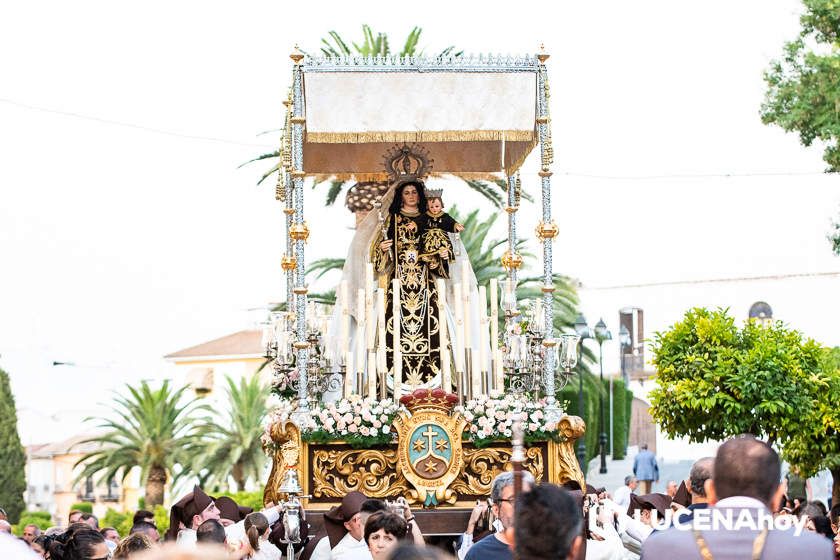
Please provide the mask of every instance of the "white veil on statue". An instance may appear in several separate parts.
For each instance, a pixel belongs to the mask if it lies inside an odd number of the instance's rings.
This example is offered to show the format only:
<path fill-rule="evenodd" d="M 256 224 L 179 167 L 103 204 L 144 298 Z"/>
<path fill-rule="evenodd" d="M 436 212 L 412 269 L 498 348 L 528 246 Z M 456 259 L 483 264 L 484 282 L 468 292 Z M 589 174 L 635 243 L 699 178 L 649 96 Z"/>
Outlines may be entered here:
<path fill-rule="evenodd" d="M 379 214 L 374 208 L 358 225 L 348 250 L 340 282 L 347 282 L 347 292 L 349 300 L 346 304 L 352 318 L 349 337 L 351 350 L 356 348 L 358 320 L 356 306 L 356 298 L 357 290 L 364 289 L 366 265 L 370 262 L 370 247 L 380 229 Z M 449 234 L 453 245 L 455 256 L 454 261 L 450 261 L 450 279 L 445 279 L 447 307 L 446 315 L 448 338 L 454 344 L 456 333 L 454 327 L 454 284 L 461 283 L 465 268 L 470 287 L 470 309 L 465 311 L 470 327 L 471 348 L 476 349 L 474 361 L 478 367 L 477 358 L 480 341 L 480 320 L 477 281 L 465 248 L 459 236 Z M 330 321 L 329 330 L 333 335 L 328 337 L 325 348 L 329 356 L 338 356 L 340 352 L 340 338 L 334 335 L 339 332 L 341 321 L 340 311 L 341 307 L 340 290 L 336 289 L 336 304 Z M 380 199 L 383 218 L 387 220 L 387 214 L 394 197 L 397 184 L 393 184 Z M 341 398 L 341 391 L 325 393 L 325 400 L 329 401 Z M 438 376 L 423 386 L 433 387 L 440 386 L 440 380 Z M 377 301 L 374 294 L 373 309 L 374 321 L 378 314 Z M 453 362 L 453 382 L 457 382 Z M 392 388 L 390 376 L 388 377 L 388 386 Z M 379 286 L 374 275 L 375 288 Z M 379 329 L 374 329 L 375 336 Z"/>

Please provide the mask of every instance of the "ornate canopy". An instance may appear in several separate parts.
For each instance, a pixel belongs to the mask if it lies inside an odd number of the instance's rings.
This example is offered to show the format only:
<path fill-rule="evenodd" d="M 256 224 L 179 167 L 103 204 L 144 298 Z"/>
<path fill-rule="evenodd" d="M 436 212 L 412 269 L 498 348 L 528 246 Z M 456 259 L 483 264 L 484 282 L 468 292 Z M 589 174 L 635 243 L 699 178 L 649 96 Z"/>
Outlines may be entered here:
<path fill-rule="evenodd" d="M 360 181 L 386 180 L 387 176 L 382 163 L 382 155 L 396 143 L 421 143 L 433 159 L 435 174 L 456 173 L 463 176 L 502 173 L 509 175 L 516 171 L 537 143 L 538 81 L 539 62 L 536 56 L 469 57 L 305 58 L 301 67 L 303 99 L 303 171 L 308 175 L 328 175 Z"/>

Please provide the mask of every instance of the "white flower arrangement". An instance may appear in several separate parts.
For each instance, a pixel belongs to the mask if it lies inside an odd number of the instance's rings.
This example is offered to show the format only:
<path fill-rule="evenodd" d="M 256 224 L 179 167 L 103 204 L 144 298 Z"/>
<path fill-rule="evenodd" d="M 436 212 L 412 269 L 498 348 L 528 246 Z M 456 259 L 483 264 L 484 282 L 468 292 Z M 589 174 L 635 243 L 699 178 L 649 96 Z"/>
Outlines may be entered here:
<path fill-rule="evenodd" d="M 343 440 L 354 447 L 389 444 L 395 435 L 391 425 L 401 407 L 390 400 L 379 400 L 353 395 L 347 399 L 326 403 L 320 403 L 305 416 L 295 418 L 304 440 L 319 443 Z M 480 447 L 494 441 L 511 439 L 514 422 L 518 420 L 522 423 L 526 441 L 557 439 L 557 421 L 546 417 L 544 410 L 546 404 L 544 400 L 534 401 L 526 397 L 509 394 L 502 396 L 494 393 L 489 396 L 484 395 L 455 407 L 453 411 L 462 413 L 468 423 L 464 436 Z M 275 423 L 289 421 L 297 407 L 297 400 L 279 399 L 278 404 L 268 415 L 261 441 L 267 449 L 273 449 L 275 445 L 270 436 L 271 428 Z"/>
<path fill-rule="evenodd" d="M 519 420 L 522 424 L 526 442 L 544 439 L 553 439 L 557 437 L 557 422 L 545 416 L 544 409 L 546 405 L 545 400 L 533 401 L 526 397 L 509 394 L 502 396 L 494 393 L 489 396 L 483 395 L 468 401 L 462 406 L 457 406 L 454 410 L 462 413 L 469 423 L 466 434 L 478 445 L 489 443 L 490 441 L 511 439 L 514 421 Z"/>
<path fill-rule="evenodd" d="M 394 436 L 391 425 L 400 407 L 391 400 L 379 400 L 352 395 L 348 398 L 328 403 L 320 403 L 309 411 L 307 415 L 295 419 L 301 430 L 302 439 L 315 442 L 324 442 L 342 440 L 353 446 L 364 446 L 390 443 Z M 278 422 L 288 421 L 297 407 L 296 401 L 288 400 L 281 400 L 277 407 L 269 413 L 262 438 L 263 443 L 269 448 L 273 446 L 270 434 L 271 426 Z"/>

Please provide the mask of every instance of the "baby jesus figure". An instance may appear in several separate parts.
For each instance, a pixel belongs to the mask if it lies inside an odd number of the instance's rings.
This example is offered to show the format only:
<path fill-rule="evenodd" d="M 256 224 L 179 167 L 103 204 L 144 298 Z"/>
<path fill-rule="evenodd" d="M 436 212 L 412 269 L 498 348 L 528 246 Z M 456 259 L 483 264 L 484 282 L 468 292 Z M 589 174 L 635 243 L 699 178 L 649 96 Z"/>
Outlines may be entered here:
<path fill-rule="evenodd" d="M 427 201 L 427 227 L 423 235 L 422 241 L 424 254 L 438 253 L 441 257 L 441 270 L 437 273 L 444 278 L 449 278 L 449 262 L 454 260 L 453 245 L 447 233 L 459 233 L 465 228 L 443 210 L 442 190 L 426 189 Z"/>

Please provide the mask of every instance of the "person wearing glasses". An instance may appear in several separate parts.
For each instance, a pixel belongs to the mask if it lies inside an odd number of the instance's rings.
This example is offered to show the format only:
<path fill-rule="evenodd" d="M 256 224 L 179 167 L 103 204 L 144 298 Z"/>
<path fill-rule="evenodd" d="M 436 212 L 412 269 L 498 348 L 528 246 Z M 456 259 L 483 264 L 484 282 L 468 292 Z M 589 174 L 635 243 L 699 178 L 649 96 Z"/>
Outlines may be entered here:
<path fill-rule="evenodd" d="M 473 544 L 471 533 L 464 533 L 459 558 L 464 548 L 468 547 L 464 560 L 512 560 L 513 556 L 507 536 L 506 531 L 513 528 L 514 522 L 514 481 L 512 472 L 503 472 L 494 479 L 491 490 L 492 512 L 496 520 L 495 524 L 496 532 Z M 523 471 L 523 492 L 529 491 L 534 484 L 534 479 L 530 472 Z"/>

